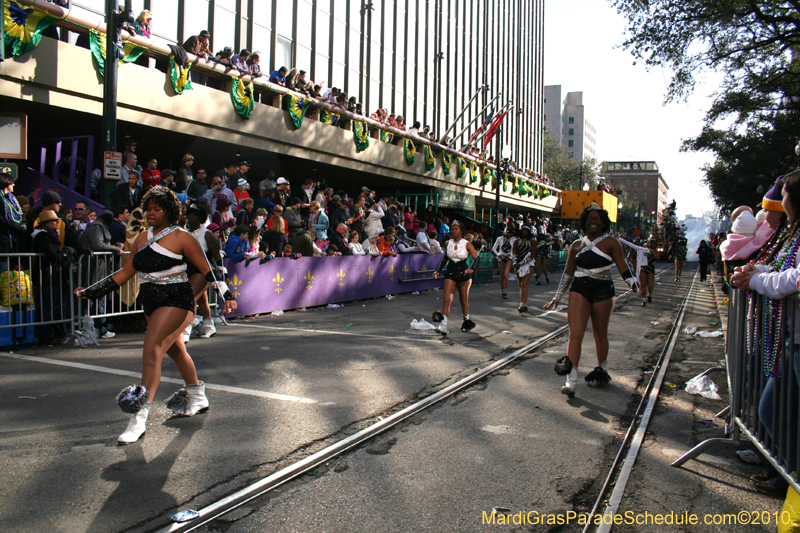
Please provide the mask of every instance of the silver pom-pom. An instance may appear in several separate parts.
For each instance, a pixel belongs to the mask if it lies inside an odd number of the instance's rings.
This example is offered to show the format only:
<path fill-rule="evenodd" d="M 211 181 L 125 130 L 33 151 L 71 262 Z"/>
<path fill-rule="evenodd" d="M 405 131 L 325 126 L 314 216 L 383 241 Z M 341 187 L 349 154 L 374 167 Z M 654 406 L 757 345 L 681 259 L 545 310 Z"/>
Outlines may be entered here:
<path fill-rule="evenodd" d="M 117 398 L 118 405 L 122 411 L 128 414 L 134 414 L 139 412 L 147 402 L 148 393 L 146 387 L 142 385 L 132 385 L 122 389 Z"/>
<path fill-rule="evenodd" d="M 187 392 L 185 388 L 181 388 L 167 399 L 165 402 L 166 406 L 176 415 L 183 416 L 189 416 L 190 414 L 189 410 L 190 404 L 190 400 Z"/>

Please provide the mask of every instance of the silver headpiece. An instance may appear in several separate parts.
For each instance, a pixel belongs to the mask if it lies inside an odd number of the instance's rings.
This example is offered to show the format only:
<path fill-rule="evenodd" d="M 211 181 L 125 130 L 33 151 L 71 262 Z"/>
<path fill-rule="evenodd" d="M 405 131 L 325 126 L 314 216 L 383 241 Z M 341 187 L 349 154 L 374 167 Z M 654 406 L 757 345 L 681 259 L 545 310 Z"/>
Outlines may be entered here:
<path fill-rule="evenodd" d="M 588 211 L 600 211 L 604 210 L 604 208 L 593 201 L 587 208 Z"/>

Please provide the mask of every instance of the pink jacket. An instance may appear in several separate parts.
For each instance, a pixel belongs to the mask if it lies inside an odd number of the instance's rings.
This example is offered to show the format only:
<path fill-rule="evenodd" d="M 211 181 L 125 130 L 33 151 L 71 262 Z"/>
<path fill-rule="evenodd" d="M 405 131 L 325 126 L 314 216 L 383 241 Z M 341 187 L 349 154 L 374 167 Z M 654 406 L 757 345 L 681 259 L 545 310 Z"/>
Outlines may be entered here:
<path fill-rule="evenodd" d="M 763 247 L 774 233 L 775 230 L 769 226 L 766 222 L 762 222 L 754 235 L 741 235 L 733 233 L 729 233 L 726 240 L 720 246 L 720 252 L 723 260 L 727 261 L 736 260 L 745 260 Z"/>

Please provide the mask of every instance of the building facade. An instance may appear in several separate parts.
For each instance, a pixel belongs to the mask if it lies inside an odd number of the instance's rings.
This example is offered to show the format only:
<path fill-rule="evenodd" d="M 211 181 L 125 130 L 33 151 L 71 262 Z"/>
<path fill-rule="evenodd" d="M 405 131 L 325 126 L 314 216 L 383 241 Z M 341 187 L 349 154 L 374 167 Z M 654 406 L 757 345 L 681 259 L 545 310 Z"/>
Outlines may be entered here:
<path fill-rule="evenodd" d="M 602 173 L 606 178 L 610 186 L 625 191 L 627 195 L 627 201 L 639 204 L 641 213 L 650 214 L 654 213 L 660 216 L 668 203 L 668 192 L 669 188 L 655 161 L 626 161 L 624 162 L 605 162 L 602 169 Z"/>
<path fill-rule="evenodd" d="M 572 158 L 582 162 L 587 157 L 597 159 L 596 142 L 597 129 L 587 120 L 582 92 L 568 92 L 562 101 L 562 89 L 561 85 L 544 86 L 544 120 L 546 132 L 566 147 Z"/>
<path fill-rule="evenodd" d="M 560 143 L 563 143 L 562 130 L 562 92 L 561 85 L 544 86 L 544 116 L 543 118 L 546 132 L 555 140 Z"/>
<path fill-rule="evenodd" d="M 477 0 L 465 3 L 458 0 L 317 0 L 133 0 L 134 16 L 144 9 L 152 10 L 154 38 L 177 44 L 207 28 L 211 32 L 212 53 L 228 45 L 237 51 L 243 48 L 260 52 L 264 72 L 283 66 L 307 70 L 307 79 L 344 89 L 348 95 L 356 96 L 369 114 L 382 107 L 405 118 L 409 127 L 416 119 L 442 136 L 481 85 L 489 87 L 455 125 L 454 132 L 461 132 L 493 96 L 503 93 L 498 103 L 511 102 L 516 106 L 504 121 L 502 144 L 510 144 L 519 167 L 542 172 L 543 34 L 544 0 Z M 104 14 L 106 0 L 72 0 L 71 10 Z M 459 140 L 458 147 L 468 139 L 468 132 Z"/>

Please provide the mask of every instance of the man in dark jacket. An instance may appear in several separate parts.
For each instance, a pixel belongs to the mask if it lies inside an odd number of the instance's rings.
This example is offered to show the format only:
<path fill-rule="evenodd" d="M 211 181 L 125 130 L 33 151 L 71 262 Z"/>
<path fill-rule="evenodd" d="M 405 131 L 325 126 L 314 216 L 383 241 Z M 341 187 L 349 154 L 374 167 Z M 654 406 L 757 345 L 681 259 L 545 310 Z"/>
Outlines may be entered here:
<path fill-rule="evenodd" d="M 142 196 L 141 189 L 138 185 L 139 179 L 139 175 L 137 171 L 131 171 L 127 182 L 119 184 L 116 189 L 115 198 L 115 203 L 114 207 L 121 206 L 126 208 L 131 212 L 140 205 Z M 166 172 L 166 171 L 162 172 L 162 178 Z"/>
<path fill-rule="evenodd" d="M 347 241 L 348 229 L 346 224 L 341 223 L 336 226 L 335 231 L 330 232 L 330 244 L 334 244 L 338 250 L 343 256 L 352 255 Z"/>
<path fill-rule="evenodd" d="M 334 195 L 329 204 L 329 222 L 331 230 L 330 233 L 334 233 L 339 224 L 344 223 L 346 226 L 350 220 L 350 213 L 346 205 L 342 203 L 339 195 Z"/>
<path fill-rule="evenodd" d="M 298 253 L 305 257 L 313 257 L 314 253 L 314 242 L 309 232 L 303 229 L 294 235 L 290 240 L 292 246 L 292 250 L 294 253 Z"/>
<path fill-rule="evenodd" d="M 124 244 L 126 239 L 126 234 L 127 224 L 131 215 L 127 208 L 121 208 L 118 206 L 114 211 L 114 217 L 109 231 L 111 235 L 111 244 L 116 245 L 121 243 Z"/>
<path fill-rule="evenodd" d="M 290 200 L 290 206 L 286 208 L 283 214 L 283 217 L 287 224 L 290 238 L 297 234 L 303 229 L 303 225 L 299 210 L 302 202 L 301 202 L 300 198 L 295 197 Z"/>
<path fill-rule="evenodd" d="M 37 322 L 47 322 L 66 318 L 70 304 L 69 265 L 76 261 L 76 251 L 69 246 L 63 247 L 59 238 L 59 226 L 64 223 L 53 210 L 44 210 L 39 217 L 36 228 L 33 233 L 32 252 L 43 255 L 39 258 L 40 266 L 32 270 L 31 277 L 36 305 Z M 40 344 L 52 345 L 55 341 L 57 332 L 53 325 L 36 326 L 35 334 Z M 64 336 L 63 326 L 59 325 L 58 336 Z"/>

